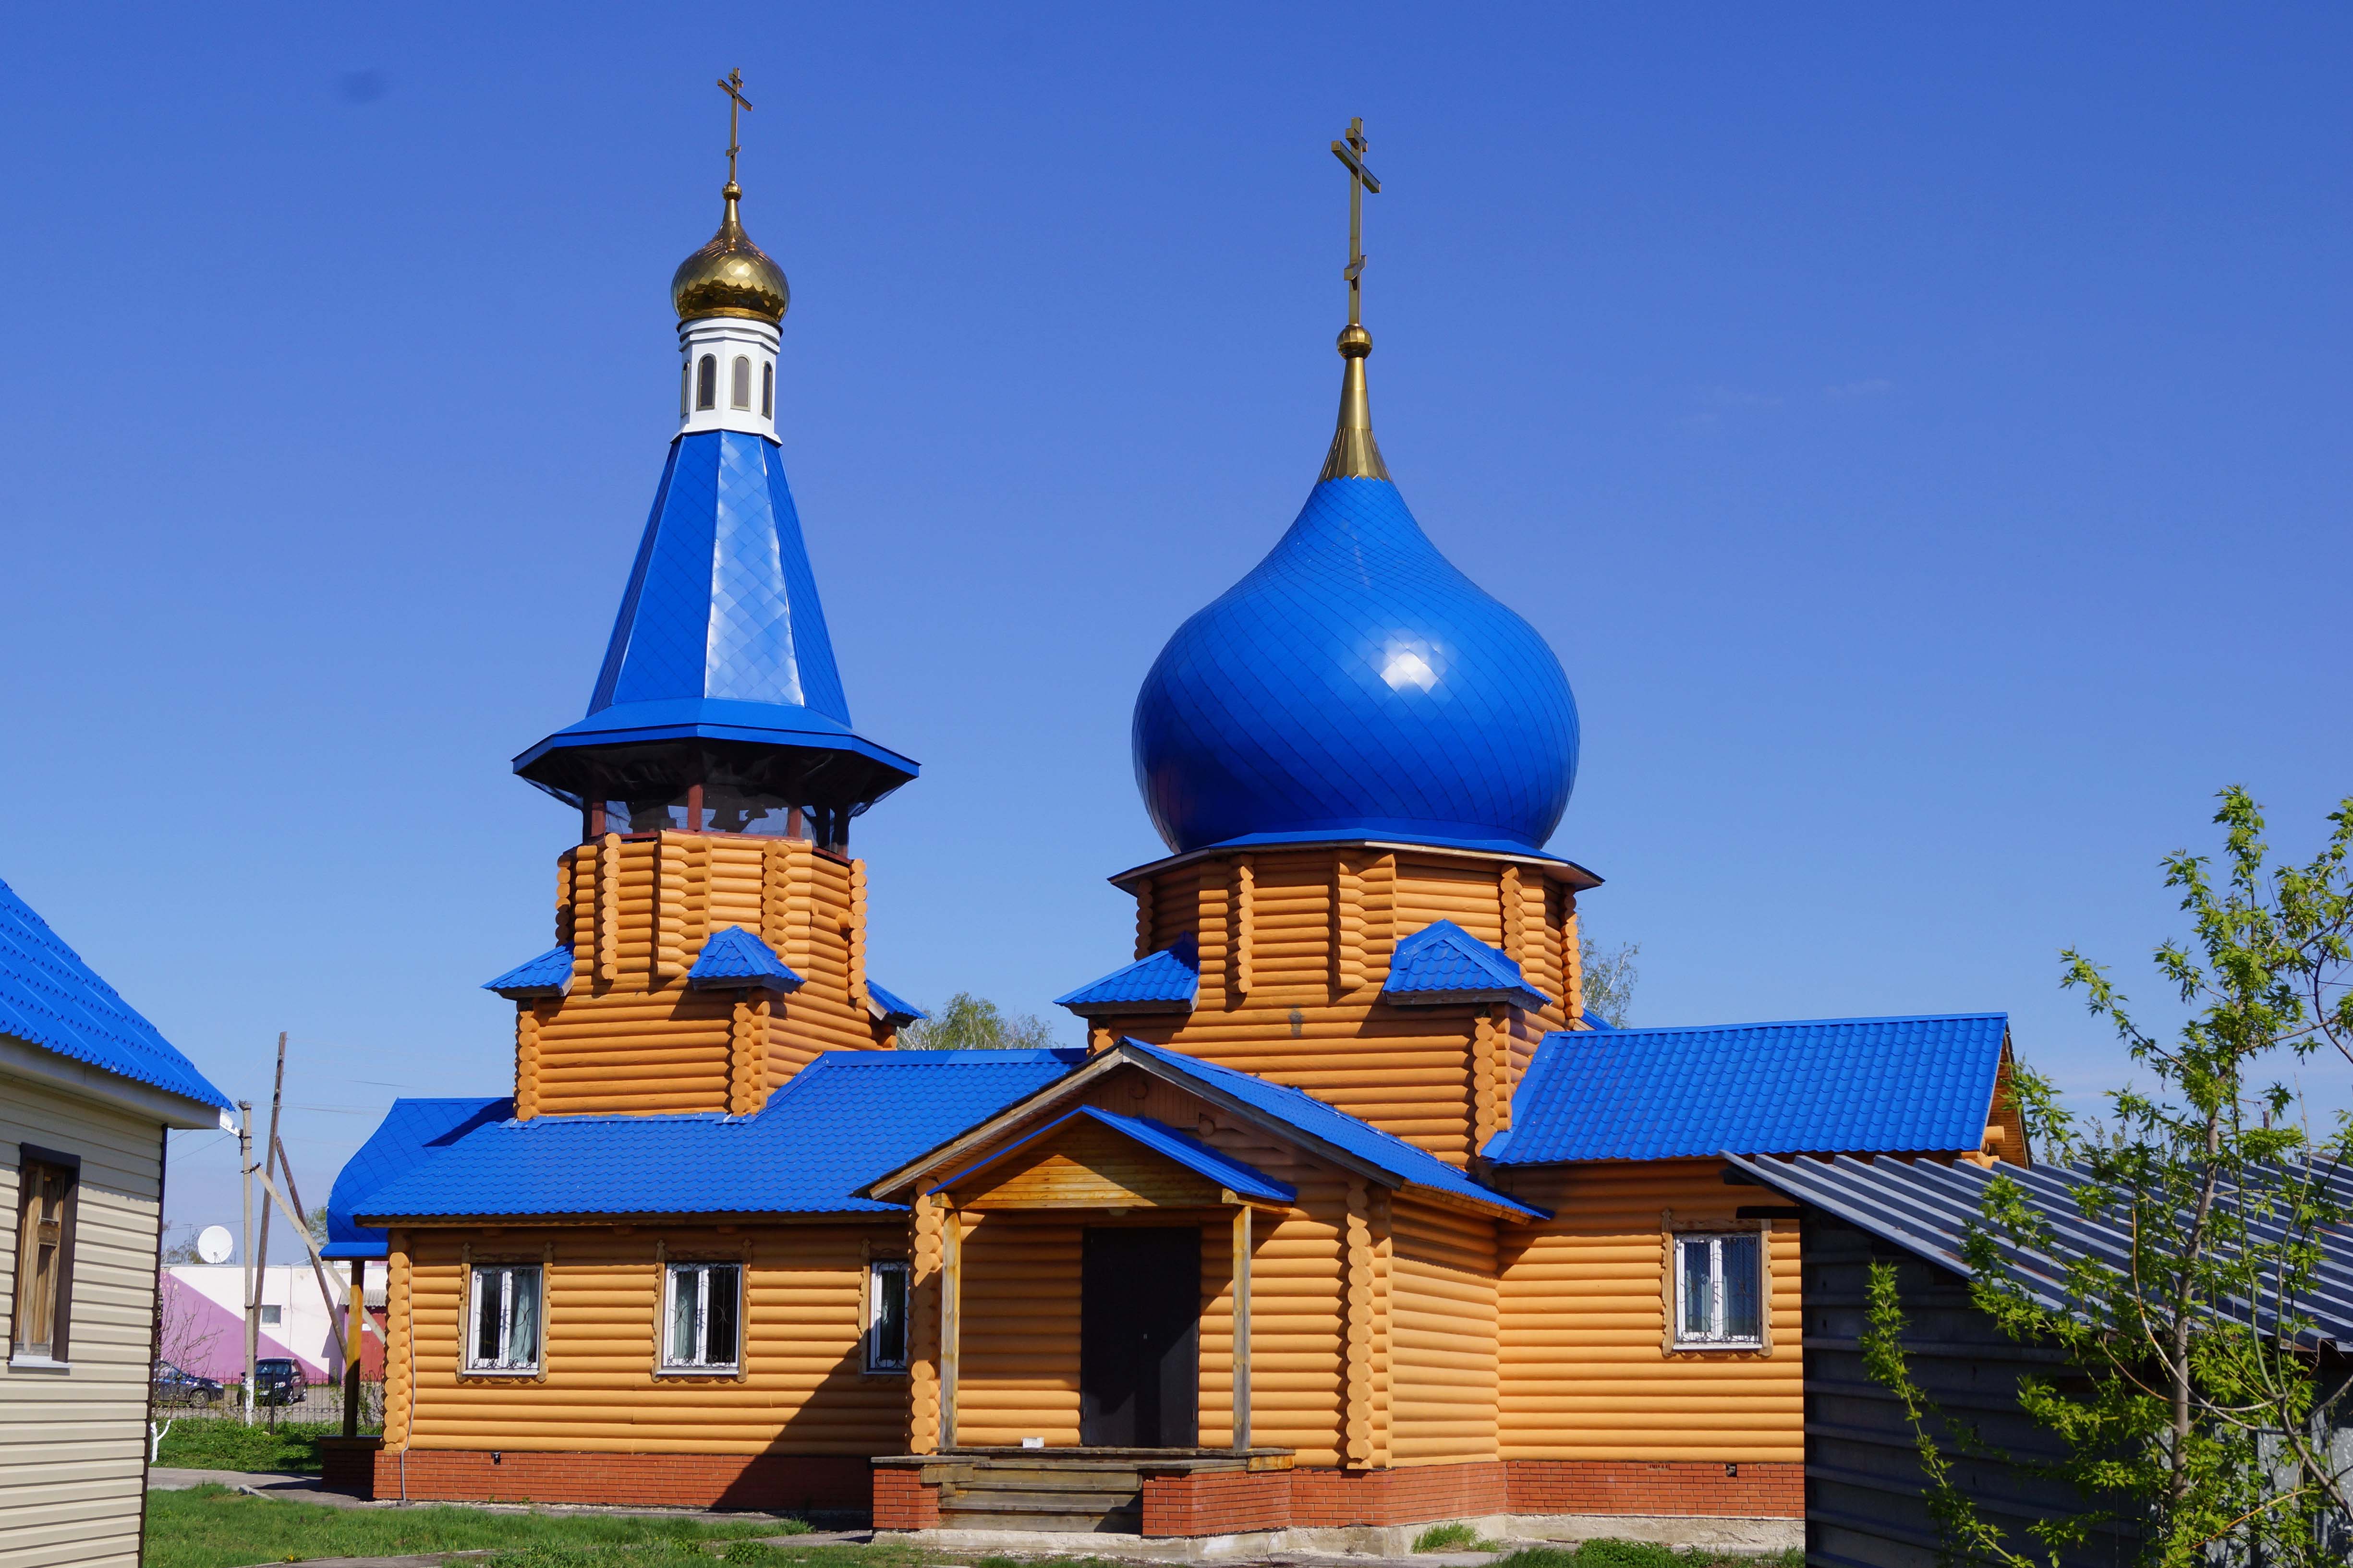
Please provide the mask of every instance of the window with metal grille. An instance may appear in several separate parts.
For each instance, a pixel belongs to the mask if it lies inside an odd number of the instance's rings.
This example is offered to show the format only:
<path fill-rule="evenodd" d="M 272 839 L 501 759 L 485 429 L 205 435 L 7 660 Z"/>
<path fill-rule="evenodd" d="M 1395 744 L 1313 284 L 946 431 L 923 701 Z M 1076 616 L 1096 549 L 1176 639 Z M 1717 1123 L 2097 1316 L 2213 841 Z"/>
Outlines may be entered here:
<path fill-rule="evenodd" d="M 908 1362 L 909 1264 L 899 1260 L 877 1260 L 871 1265 L 866 1343 L 866 1370 L 870 1372 L 896 1372 L 907 1370 Z"/>
<path fill-rule="evenodd" d="M 678 1262 L 668 1265 L 663 1364 L 667 1371 L 733 1372 L 739 1364 L 739 1312 L 742 1268 L 740 1263 Z"/>
<path fill-rule="evenodd" d="M 541 1346 L 542 1268 L 533 1264 L 483 1264 L 473 1267 L 467 1352 L 468 1370 L 487 1373 L 533 1373 L 538 1370 Z"/>
<path fill-rule="evenodd" d="M 1675 1341 L 1678 1346 L 1714 1347 L 1753 1347 L 1761 1345 L 1764 1289 L 1762 1237 L 1754 1231 L 1725 1234 L 1685 1234 L 1675 1237 L 1676 1289 Z"/>

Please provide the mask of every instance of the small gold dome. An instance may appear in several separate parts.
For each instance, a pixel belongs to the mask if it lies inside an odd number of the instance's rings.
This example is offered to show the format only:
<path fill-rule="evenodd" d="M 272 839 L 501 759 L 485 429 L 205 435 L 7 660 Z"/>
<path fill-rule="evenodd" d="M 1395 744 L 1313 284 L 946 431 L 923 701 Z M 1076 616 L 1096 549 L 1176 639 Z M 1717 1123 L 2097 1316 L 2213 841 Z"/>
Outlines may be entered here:
<path fill-rule="evenodd" d="M 741 190 L 732 180 L 723 189 L 725 207 L 722 223 L 712 239 L 684 260 L 674 273 L 671 288 L 674 307 L 681 321 L 719 316 L 755 319 L 777 325 L 790 306 L 789 286 L 781 268 L 747 237 L 737 214 Z"/>

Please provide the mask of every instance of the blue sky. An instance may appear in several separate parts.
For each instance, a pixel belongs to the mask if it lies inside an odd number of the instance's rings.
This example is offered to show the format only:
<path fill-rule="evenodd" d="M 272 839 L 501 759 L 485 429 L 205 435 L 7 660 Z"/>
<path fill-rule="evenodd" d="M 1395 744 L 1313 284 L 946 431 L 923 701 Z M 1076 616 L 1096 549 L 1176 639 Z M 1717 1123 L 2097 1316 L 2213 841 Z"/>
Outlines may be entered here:
<path fill-rule="evenodd" d="M 477 984 L 544 944 L 566 814 L 507 773 L 512 753 L 581 713 L 675 416 L 669 272 L 716 221 L 727 67 L 745 73 L 745 223 L 794 282 L 780 377 L 785 451 L 858 722 L 926 772 L 864 820 L 877 978 L 923 1002 L 970 988 L 1027 1011 L 1127 955 L 1131 916 L 1103 876 L 1157 854 L 1127 763 L 1132 697 L 1160 642 L 1269 547 L 1303 501 L 1327 440 L 1337 384 L 1345 181 L 1324 144 L 1361 113 L 1387 189 L 1367 205 L 1376 427 L 1402 489 L 1439 546 L 1551 639 L 1582 705 L 1584 770 L 1555 847 L 1609 879 L 1585 904 L 1597 935 L 1641 944 L 1641 1023 L 2007 1008 L 2022 1053 L 2084 1093 L 2122 1075 L 2110 1036 L 2055 985 L 2059 948 L 2081 943 L 2157 1002 L 2144 955 L 2176 922 L 2153 868 L 2166 849 L 2209 843 L 2211 793 L 2243 781 L 2298 852 L 2353 776 L 2345 679 L 2350 14 L 2327 7 L 1181 7 L 43 9 L 13 18 L 0 127 L 15 152 L 0 217 L 0 440 L 8 524 L 0 872 L 231 1093 L 266 1101 L 275 1034 L 290 1030 L 289 1144 L 312 1201 L 396 1092 L 500 1092 L 511 1073 L 511 1011 Z M 234 1218 L 234 1157 L 214 1133 L 177 1139 L 171 1217 Z M 2343 1064 L 2312 1064 L 2315 1096 L 2342 1103 Z"/>

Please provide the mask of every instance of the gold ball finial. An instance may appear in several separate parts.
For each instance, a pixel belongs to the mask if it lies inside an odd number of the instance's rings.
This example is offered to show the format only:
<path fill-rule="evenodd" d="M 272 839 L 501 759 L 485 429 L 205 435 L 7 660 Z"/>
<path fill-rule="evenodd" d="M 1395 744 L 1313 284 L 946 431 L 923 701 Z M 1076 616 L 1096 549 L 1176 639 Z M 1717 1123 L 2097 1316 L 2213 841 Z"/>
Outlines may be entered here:
<path fill-rule="evenodd" d="M 1337 339 L 1337 350 L 1345 359 L 1361 360 L 1368 356 L 1372 349 L 1372 337 L 1368 331 L 1359 323 L 1352 322 L 1342 331 Z"/>

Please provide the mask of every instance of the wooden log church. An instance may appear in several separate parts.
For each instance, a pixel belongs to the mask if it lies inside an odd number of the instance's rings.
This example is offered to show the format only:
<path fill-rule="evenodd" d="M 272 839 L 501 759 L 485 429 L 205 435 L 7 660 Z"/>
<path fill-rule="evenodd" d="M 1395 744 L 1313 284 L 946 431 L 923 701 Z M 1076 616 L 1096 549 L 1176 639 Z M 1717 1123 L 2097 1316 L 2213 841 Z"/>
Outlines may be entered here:
<path fill-rule="evenodd" d="M 1614 1029 L 1582 1006 L 1577 911 L 1599 878 L 1546 849 L 1575 782 L 1578 720 L 1559 659 L 1529 624 L 1452 568 L 1411 516 L 1372 435 L 1354 235 L 1338 428 L 1303 509 L 1262 563 L 1176 631 L 1145 679 L 1133 722 L 1136 777 L 1169 855 L 1112 879 L 1135 900 L 1134 962 L 1059 999 L 1084 1023 L 1084 1046 L 1055 1050 L 902 1051 L 897 1032 L 921 1015 L 868 973 L 866 877 L 849 826 L 919 771 L 853 726 L 784 469 L 773 411 L 785 275 L 744 234 L 732 152 L 719 232 L 676 271 L 681 416 L 586 716 L 521 753 L 514 771 L 573 810 L 577 839 L 557 857 L 553 948 L 489 983 L 516 1008 L 512 1094 L 402 1101 L 336 1184 L 332 1251 L 390 1259 L 385 1438 L 350 1481 L 382 1497 L 611 1501 L 854 1510 L 885 1529 L 1081 1530 L 1198 1538 L 1511 1515 L 1666 1539 L 1794 1542 L 1805 1451 L 1796 1210 L 1731 1177 L 1736 1155 L 1866 1152 L 1981 1163 L 2028 1157 L 2001 1085 L 2010 1044 L 2000 1014 Z M 1339 153 L 1357 214 L 1373 181 L 1355 127 Z"/>

